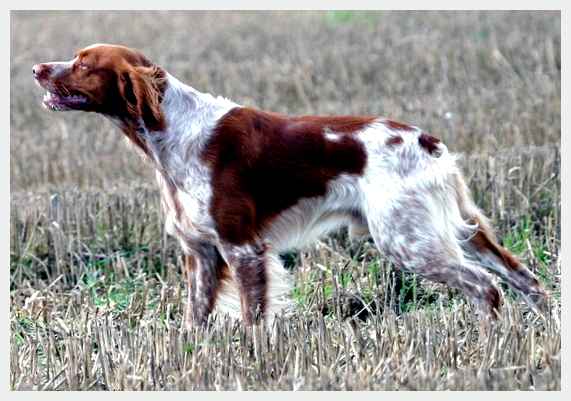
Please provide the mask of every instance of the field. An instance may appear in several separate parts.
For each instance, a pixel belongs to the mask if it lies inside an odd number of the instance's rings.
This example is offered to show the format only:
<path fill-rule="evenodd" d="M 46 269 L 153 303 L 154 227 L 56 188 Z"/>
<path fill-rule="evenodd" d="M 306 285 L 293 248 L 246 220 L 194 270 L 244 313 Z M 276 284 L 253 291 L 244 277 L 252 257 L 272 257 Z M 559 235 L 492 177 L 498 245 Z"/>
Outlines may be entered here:
<path fill-rule="evenodd" d="M 560 13 L 551 12 L 315 12 L 311 13 L 101 12 L 13 12 L 11 16 L 11 57 L 10 388 L 14 390 L 233 389 L 264 390 L 561 389 L 560 128 Z M 76 113 L 47 113 L 40 105 L 43 92 L 32 83 L 31 67 L 34 63 L 71 58 L 75 50 L 95 42 L 121 43 L 138 48 L 174 75 L 200 90 L 228 97 L 242 104 L 293 114 L 375 114 L 418 125 L 444 141 L 452 151 L 462 154 L 461 164 L 476 201 L 493 222 L 503 243 L 537 274 L 551 294 L 549 312 L 541 318 L 506 289 L 501 320 L 485 333 L 473 307 L 459 293 L 395 270 L 369 241 L 350 243 L 344 230 L 331 235 L 306 250 L 282 255 L 294 278 L 295 310 L 276 318 L 269 328 L 247 328 L 225 316 L 214 316 L 206 328 L 180 331 L 186 295 L 179 246 L 165 234 L 152 172 L 125 144 L 119 132 L 99 116 Z"/>

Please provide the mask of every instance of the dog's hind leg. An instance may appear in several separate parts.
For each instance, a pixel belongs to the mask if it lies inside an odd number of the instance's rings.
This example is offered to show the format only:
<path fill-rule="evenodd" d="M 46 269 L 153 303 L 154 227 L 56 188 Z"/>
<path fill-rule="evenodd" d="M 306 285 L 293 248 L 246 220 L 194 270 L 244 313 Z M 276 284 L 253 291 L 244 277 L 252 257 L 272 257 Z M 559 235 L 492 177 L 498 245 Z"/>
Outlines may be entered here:
<path fill-rule="evenodd" d="M 418 274 L 425 279 L 444 284 L 459 290 L 478 306 L 485 316 L 497 317 L 501 303 L 501 293 L 485 268 L 465 258 L 459 239 L 470 228 L 461 218 L 454 194 L 445 186 L 429 185 L 416 188 L 407 188 L 387 202 L 383 208 L 375 207 L 378 203 L 369 194 L 367 211 L 368 225 L 376 245 L 399 268 Z"/>

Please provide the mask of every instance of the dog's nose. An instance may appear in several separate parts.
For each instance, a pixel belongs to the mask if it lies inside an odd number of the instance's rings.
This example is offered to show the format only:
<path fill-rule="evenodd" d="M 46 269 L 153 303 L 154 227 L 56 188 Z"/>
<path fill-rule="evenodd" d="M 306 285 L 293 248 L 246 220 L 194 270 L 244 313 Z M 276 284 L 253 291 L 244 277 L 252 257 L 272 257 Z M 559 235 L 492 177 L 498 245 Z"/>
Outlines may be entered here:
<path fill-rule="evenodd" d="M 49 68 L 47 65 L 43 64 L 37 64 L 33 66 L 33 74 L 34 78 L 39 79 L 44 78 L 48 74 Z"/>

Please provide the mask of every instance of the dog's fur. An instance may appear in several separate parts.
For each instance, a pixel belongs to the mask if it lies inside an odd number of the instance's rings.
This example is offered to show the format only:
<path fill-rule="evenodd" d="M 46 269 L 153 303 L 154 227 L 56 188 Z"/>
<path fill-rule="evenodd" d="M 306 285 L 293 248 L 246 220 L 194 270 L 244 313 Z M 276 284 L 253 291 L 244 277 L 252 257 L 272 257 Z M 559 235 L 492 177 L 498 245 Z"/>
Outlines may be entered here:
<path fill-rule="evenodd" d="M 486 219 L 472 201 L 454 157 L 440 141 L 416 127 L 377 117 L 349 116 L 323 117 L 312 116 L 294 117 L 242 107 L 226 99 L 202 93 L 182 83 L 134 49 L 111 45 L 93 45 L 79 51 L 70 62 L 34 65 L 35 82 L 48 91 L 43 104 L 53 110 L 79 110 L 97 112 L 111 119 L 156 170 L 168 232 L 179 240 L 184 252 L 189 291 L 187 323 L 204 322 L 217 304 L 240 305 L 243 320 L 250 325 L 260 316 L 269 316 L 287 304 L 288 276 L 277 257 L 279 252 L 304 246 L 329 231 L 347 224 L 352 235 L 371 234 L 376 245 L 396 266 L 460 290 L 488 314 L 495 316 L 501 304 L 501 294 L 488 271 L 498 274 L 531 304 L 541 301 L 545 294 L 536 277 L 511 254 L 498 244 Z"/>

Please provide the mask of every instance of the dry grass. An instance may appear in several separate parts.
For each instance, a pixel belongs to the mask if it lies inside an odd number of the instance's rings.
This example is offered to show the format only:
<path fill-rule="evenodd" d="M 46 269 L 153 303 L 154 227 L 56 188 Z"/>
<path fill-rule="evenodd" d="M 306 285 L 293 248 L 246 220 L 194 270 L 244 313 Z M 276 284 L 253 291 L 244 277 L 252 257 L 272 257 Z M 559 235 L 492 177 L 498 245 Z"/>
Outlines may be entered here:
<path fill-rule="evenodd" d="M 65 314 L 55 321 L 45 320 L 29 326 L 31 334 L 20 340 L 22 345 L 11 349 L 11 384 L 15 389 L 116 390 L 232 390 L 236 389 L 275 390 L 392 390 L 396 389 L 423 390 L 504 390 L 523 389 L 560 390 L 560 323 L 555 308 L 545 323 L 537 323 L 512 304 L 507 308 L 500 323 L 486 336 L 478 335 L 479 325 L 473 316 L 473 311 L 463 306 L 442 310 L 413 312 L 399 318 L 392 314 L 378 316 L 362 325 L 315 313 L 297 314 L 292 317 L 276 319 L 270 330 L 266 331 L 259 327 L 248 329 L 227 319 L 211 320 L 211 328 L 179 332 L 178 323 L 164 318 L 165 311 L 158 312 L 130 327 L 114 319 L 106 312 L 93 313 L 87 298 L 78 297 L 69 299 Z M 174 300 L 163 303 L 167 313 L 176 307 Z M 124 315 L 138 312 L 128 307 Z"/>
<path fill-rule="evenodd" d="M 10 387 L 18 389 L 561 389 L 560 271 L 560 18 L 558 13 L 495 12 L 491 13 L 275 13 L 261 16 L 253 13 L 27 13 L 12 13 L 11 118 Z M 369 242 L 350 244 L 343 232 L 331 236 L 305 252 L 283 255 L 294 275 L 296 310 L 276 320 L 269 330 L 249 329 L 218 315 L 207 328 L 180 331 L 185 296 L 178 245 L 164 234 L 157 190 L 151 182 L 150 171 L 122 144 L 121 136 L 105 121 L 94 115 L 47 113 L 40 108 L 41 91 L 34 87 L 29 70 L 34 62 L 71 57 L 73 50 L 93 42 L 121 42 L 139 48 L 176 75 L 200 89 L 224 95 L 244 104 L 290 113 L 379 114 L 416 124 L 443 138 L 452 150 L 469 154 L 461 162 L 478 204 L 490 215 L 504 242 L 537 274 L 552 293 L 551 310 L 542 321 L 508 291 L 500 322 L 486 336 L 473 310 L 456 292 L 395 271 Z"/>
<path fill-rule="evenodd" d="M 439 286 L 417 284 L 416 277 L 398 274 L 380 257 L 371 243 L 350 244 L 342 233 L 332 236 L 307 252 L 286 256 L 290 264 L 296 264 L 294 297 L 298 308 L 284 319 L 278 319 L 270 332 L 243 329 L 241 325 L 219 318 L 208 328 L 185 333 L 180 330 L 185 294 L 178 245 L 164 235 L 157 193 L 144 186 L 101 193 L 72 191 L 54 194 L 13 194 L 11 222 L 11 345 L 11 384 L 13 388 L 80 389 L 414 389 L 560 389 L 560 278 L 559 149 L 548 147 L 465 160 L 465 170 L 477 172 L 469 181 L 477 197 L 493 211 L 504 243 L 520 255 L 553 294 L 552 307 L 546 321 L 538 320 L 508 292 L 501 321 L 490 338 L 481 336 L 475 312 L 458 295 Z"/>

